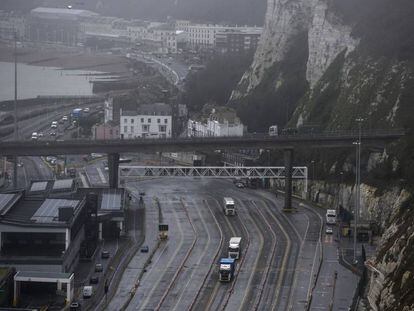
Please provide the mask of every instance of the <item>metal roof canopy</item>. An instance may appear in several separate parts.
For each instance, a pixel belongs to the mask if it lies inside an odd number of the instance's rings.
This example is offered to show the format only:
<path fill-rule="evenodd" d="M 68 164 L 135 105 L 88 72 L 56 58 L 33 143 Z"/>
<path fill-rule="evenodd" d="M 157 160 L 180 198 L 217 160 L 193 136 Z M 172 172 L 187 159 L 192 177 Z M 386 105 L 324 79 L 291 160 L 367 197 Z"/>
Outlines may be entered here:
<path fill-rule="evenodd" d="M 53 223 L 58 222 L 59 208 L 64 207 L 71 207 L 75 208 L 80 202 L 79 200 L 56 199 L 46 199 L 35 213 L 31 218 L 31 220 L 40 223 Z"/>
<path fill-rule="evenodd" d="M 59 282 L 62 283 L 66 283 L 70 282 L 74 278 L 74 274 L 72 273 L 47 272 L 33 271 L 18 271 L 14 277 L 14 281 L 38 282 L 42 282 L 55 283 Z"/>
<path fill-rule="evenodd" d="M 21 197 L 21 193 L 10 193 L 4 194 L 0 193 L 0 207 L 1 215 L 3 215 L 7 213 L 8 209 L 6 211 L 5 208 L 12 205 Z"/>
<path fill-rule="evenodd" d="M 107 192 L 102 194 L 101 210 L 120 210 L 122 207 L 122 200 L 121 193 Z"/>
<path fill-rule="evenodd" d="M 48 183 L 47 181 L 43 181 L 41 182 L 33 182 L 31 186 L 29 191 L 32 192 L 42 191 L 46 190 Z"/>
<path fill-rule="evenodd" d="M 55 180 L 53 186 L 52 190 L 67 190 L 65 189 L 71 190 L 73 186 L 74 180 L 72 179 L 64 179 L 60 180 Z"/>

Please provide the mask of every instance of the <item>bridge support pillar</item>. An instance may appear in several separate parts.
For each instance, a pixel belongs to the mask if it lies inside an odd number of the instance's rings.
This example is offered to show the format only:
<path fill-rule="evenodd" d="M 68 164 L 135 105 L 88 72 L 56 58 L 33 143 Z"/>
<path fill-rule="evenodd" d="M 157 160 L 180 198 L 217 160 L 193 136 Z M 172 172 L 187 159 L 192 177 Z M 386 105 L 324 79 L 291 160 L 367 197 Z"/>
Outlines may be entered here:
<path fill-rule="evenodd" d="M 293 211 L 292 206 L 292 171 L 293 153 L 293 149 L 285 149 L 284 151 L 285 173 L 285 205 L 282 211 L 289 212 Z"/>
<path fill-rule="evenodd" d="M 19 157 L 15 156 L 13 158 L 13 188 L 15 191 L 18 187 L 18 158 Z"/>
<path fill-rule="evenodd" d="M 108 158 L 109 178 L 109 187 L 112 188 L 118 188 L 118 175 L 119 161 L 119 157 L 120 157 L 118 153 L 112 153 L 108 154 Z"/>

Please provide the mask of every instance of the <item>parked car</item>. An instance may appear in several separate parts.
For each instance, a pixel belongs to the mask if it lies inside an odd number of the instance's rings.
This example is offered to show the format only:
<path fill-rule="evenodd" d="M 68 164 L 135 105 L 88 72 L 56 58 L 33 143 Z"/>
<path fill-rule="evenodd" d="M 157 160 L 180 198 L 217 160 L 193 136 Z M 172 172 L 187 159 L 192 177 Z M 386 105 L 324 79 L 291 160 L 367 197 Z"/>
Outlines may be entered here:
<path fill-rule="evenodd" d="M 110 252 L 106 250 L 103 250 L 101 254 L 101 258 L 104 259 L 106 259 L 110 257 Z"/>
<path fill-rule="evenodd" d="M 103 265 L 99 263 L 98 262 L 95 266 L 95 272 L 102 272 L 103 270 Z"/>
<path fill-rule="evenodd" d="M 92 284 L 98 284 L 99 280 L 99 277 L 97 276 L 91 276 L 90 281 L 89 283 Z"/>

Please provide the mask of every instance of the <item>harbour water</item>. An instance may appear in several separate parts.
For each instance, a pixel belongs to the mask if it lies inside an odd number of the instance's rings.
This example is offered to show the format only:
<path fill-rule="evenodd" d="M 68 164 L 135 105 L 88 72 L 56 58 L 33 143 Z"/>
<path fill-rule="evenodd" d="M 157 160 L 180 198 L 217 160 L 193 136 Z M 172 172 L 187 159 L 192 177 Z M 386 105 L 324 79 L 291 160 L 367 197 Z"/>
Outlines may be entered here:
<path fill-rule="evenodd" d="M 40 95 L 92 95 L 93 83 L 90 82 L 102 79 L 107 80 L 108 76 L 99 71 L 71 70 L 65 70 L 53 67 L 35 66 L 19 63 L 17 72 L 18 74 L 18 99 L 34 98 Z M 10 100 L 14 99 L 14 63 L 8 62 L 0 62 L 0 101 Z"/>

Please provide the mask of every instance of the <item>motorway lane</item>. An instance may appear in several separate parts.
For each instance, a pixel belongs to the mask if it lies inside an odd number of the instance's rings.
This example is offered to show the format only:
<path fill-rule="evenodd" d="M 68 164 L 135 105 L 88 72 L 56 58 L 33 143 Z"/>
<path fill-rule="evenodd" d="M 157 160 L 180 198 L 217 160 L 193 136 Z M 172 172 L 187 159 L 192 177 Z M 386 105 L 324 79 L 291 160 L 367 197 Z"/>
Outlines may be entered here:
<path fill-rule="evenodd" d="M 185 255 L 192 243 L 194 238 L 192 229 L 181 203 L 178 197 L 166 197 L 162 196 L 160 201 L 163 218 L 169 225 L 169 236 L 168 240 L 161 243 L 161 247 L 156 252 L 150 267 L 148 267 L 148 272 L 144 274 L 139 287 L 135 295 L 126 310 L 149 309 L 153 309 L 157 307 L 164 293 L 167 289 L 173 276 L 185 258 Z"/>
<path fill-rule="evenodd" d="M 161 307 L 166 310 L 185 310 L 195 295 L 200 284 L 200 279 L 203 274 L 207 277 L 193 310 L 221 310 L 228 300 L 227 310 L 240 309 L 244 294 L 248 302 L 259 293 L 261 287 L 265 288 L 259 309 L 290 310 L 303 309 L 304 301 L 296 301 L 296 298 L 306 299 L 313 273 L 317 266 L 316 254 L 320 228 L 320 223 L 315 213 L 302 208 L 295 214 L 281 214 L 282 201 L 272 194 L 262 190 L 236 189 L 232 183 L 220 180 L 184 179 L 154 179 L 135 183 L 137 191 L 143 189 L 152 195 L 158 195 L 166 206 L 177 205 L 171 209 L 180 212 L 179 201 L 183 197 L 190 217 L 194 222 L 198 237 L 194 249 L 174 283 Z M 223 235 L 224 242 L 219 255 L 226 257 L 228 239 L 232 236 L 242 235 L 245 243 L 248 235 L 243 229 L 243 224 L 247 224 L 252 243 L 244 254 L 246 263 L 239 272 L 236 281 L 229 284 L 218 282 L 217 259 L 211 249 L 204 257 L 208 234 L 202 239 L 203 224 L 207 224 L 210 233 L 216 232 L 213 245 L 215 250 L 220 247 L 219 235 L 213 214 L 216 218 Z M 151 266 L 143 276 L 153 283 L 146 290 L 152 290 L 153 295 L 145 298 L 150 308 L 157 307 L 157 303 L 165 293 L 166 286 L 171 283 L 171 277 L 176 274 L 180 264 L 171 265 L 171 271 L 156 263 L 157 257 L 154 257 Z M 224 217 L 220 201 L 225 193 L 235 197 L 239 204 L 239 215 L 235 217 Z M 260 254 L 260 239 L 264 238 L 263 254 L 270 251 L 274 239 L 265 228 L 269 229 L 269 224 L 275 231 L 276 239 L 276 255 L 266 261 Z M 178 251 L 177 256 L 183 259 L 194 239 L 194 234 L 186 219 L 181 217 L 182 224 L 187 225 L 189 243 L 186 249 Z M 157 276 L 164 280 L 166 272 L 170 277 L 170 281 L 153 290 L 154 277 L 149 277 L 151 272 L 153 276 L 155 271 Z M 209 261 L 213 264 L 201 271 L 194 267 L 207 266 Z M 139 301 L 135 308 L 130 305 L 130 309 L 143 309 Z M 203 258 L 203 264 L 197 265 L 198 256 Z M 252 304 L 243 305 L 243 309 L 248 310 Z M 289 247 L 286 233 L 292 241 Z M 234 291 L 229 294 L 229 289 L 234 285 Z M 136 294 L 141 291 L 142 282 Z M 203 217 L 197 216 L 197 213 L 202 213 Z M 181 235 L 176 229 L 175 235 Z M 160 258 L 158 262 L 168 260 Z M 179 240 L 174 243 L 179 246 Z M 268 274 L 263 272 L 270 269 Z M 174 218 L 170 212 L 168 216 Z M 137 295 L 134 299 L 140 300 Z"/>
<path fill-rule="evenodd" d="M 202 205 L 206 202 L 193 200 L 190 201 L 186 200 L 187 210 L 196 231 L 197 240 L 194 248 L 190 255 L 188 260 L 185 264 L 183 271 L 179 275 L 167 298 L 163 304 L 161 309 L 172 310 L 188 310 L 192 302 L 197 295 L 199 289 L 202 285 L 203 281 L 211 266 L 215 264 L 216 255 L 220 249 L 221 245 L 221 235 L 216 223 L 212 218 L 212 213 Z"/>

